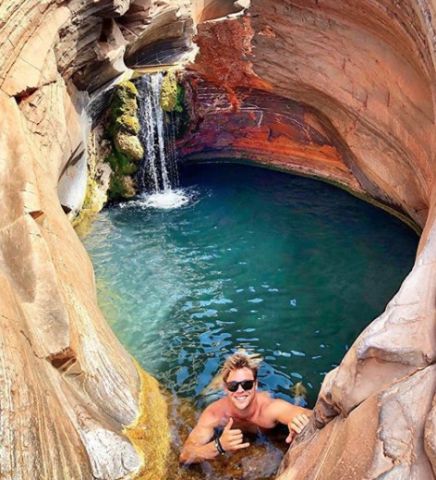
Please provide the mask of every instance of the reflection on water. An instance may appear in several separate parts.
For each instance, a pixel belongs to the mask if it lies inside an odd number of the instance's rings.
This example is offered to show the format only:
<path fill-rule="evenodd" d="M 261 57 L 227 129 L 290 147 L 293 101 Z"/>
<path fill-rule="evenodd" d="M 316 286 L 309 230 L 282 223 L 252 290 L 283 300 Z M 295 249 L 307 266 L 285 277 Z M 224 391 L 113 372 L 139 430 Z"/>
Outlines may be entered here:
<path fill-rule="evenodd" d="M 412 265 L 417 243 L 416 235 L 397 220 L 383 212 L 331 186 L 312 180 L 264 170 L 227 164 L 190 167 L 181 172 L 182 186 L 190 202 L 176 209 L 147 208 L 141 200 L 124 208 L 112 207 L 102 212 L 85 241 L 96 271 L 100 305 L 120 339 L 146 370 L 154 374 L 176 400 L 186 399 L 199 411 L 218 395 L 205 391 L 227 355 L 240 347 L 260 354 L 265 358 L 259 373 L 260 387 L 279 397 L 292 400 L 291 387 L 301 381 L 307 389 L 309 406 L 313 405 L 325 373 L 335 367 L 362 329 L 383 310 Z M 246 473 L 220 473 L 216 478 L 250 478 L 249 467 L 263 461 L 262 451 L 271 447 L 260 445 L 253 457 L 247 451 L 231 461 L 232 468 Z M 199 478 L 215 478 L 212 472 L 202 471 Z"/>

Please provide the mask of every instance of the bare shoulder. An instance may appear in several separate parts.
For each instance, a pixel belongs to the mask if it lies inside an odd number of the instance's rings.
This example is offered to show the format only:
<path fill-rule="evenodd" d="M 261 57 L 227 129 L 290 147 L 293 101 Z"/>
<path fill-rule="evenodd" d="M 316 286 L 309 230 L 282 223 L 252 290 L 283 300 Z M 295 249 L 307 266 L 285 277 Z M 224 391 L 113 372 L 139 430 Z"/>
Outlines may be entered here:
<path fill-rule="evenodd" d="M 257 395 L 257 401 L 263 416 L 265 414 L 269 416 L 269 413 L 274 411 L 274 402 L 277 401 L 273 398 L 271 396 L 268 392 L 259 392 Z"/>
<path fill-rule="evenodd" d="M 272 400 L 265 405 L 265 414 L 272 419 L 281 423 L 286 424 L 291 421 L 293 417 L 303 413 L 307 415 L 311 415 L 311 410 L 298 406 L 294 405 L 286 400 L 280 399 L 270 399 Z"/>
<path fill-rule="evenodd" d="M 256 397 L 257 395 L 257 400 L 262 406 L 262 408 L 264 408 L 271 404 L 274 400 L 268 392 L 264 391 L 259 391 L 261 392 L 257 392 Z"/>
<path fill-rule="evenodd" d="M 285 408 L 288 409 L 294 409 L 294 408 L 298 409 L 300 407 L 297 407 L 291 403 L 285 400 L 281 399 L 271 399 L 271 400 L 268 405 L 271 410 L 281 410 Z"/>
<path fill-rule="evenodd" d="M 198 422 L 199 425 L 211 427 L 216 427 L 222 424 L 226 417 L 226 404 L 224 398 L 216 401 L 212 403 L 204 410 L 199 419 Z"/>

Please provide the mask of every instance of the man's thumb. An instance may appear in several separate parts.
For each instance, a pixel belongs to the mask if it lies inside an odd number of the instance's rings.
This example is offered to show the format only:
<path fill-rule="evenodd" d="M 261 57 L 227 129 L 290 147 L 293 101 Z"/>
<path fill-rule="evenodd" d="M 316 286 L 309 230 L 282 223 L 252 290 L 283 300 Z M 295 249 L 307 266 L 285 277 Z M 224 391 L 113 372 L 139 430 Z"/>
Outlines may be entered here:
<path fill-rule="evenodd" d="M 290 431 L 288 436 L 287 437 L 285 441 L 287 443 L 292 443 L 293 440 L 295 436 L 295 432 L 291 431 Z"/>
<path fill-rule="evenodd" d="M 226 426 L 225 425 L 225 430 L 229 430 L 231 427 L 233 423 L 233 419 L 234 418 L 230 417 L 228 422 Z"/>

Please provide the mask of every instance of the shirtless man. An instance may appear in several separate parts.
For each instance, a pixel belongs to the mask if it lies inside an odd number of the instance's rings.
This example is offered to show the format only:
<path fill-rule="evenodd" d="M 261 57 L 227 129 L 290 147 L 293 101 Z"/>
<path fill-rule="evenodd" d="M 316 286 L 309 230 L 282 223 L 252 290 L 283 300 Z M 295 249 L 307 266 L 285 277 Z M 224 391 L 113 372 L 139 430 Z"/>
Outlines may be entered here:
<path fill-rule="evenodd" d="M 288 426 L 289 432 L 286 442 L 290 443 L 296 435 L 302 431 L 308 422 L 311 410 L 293 405 L 281 399 L 273 399 L 265 392 L 257 392 L 257 377 L 258 363 L 245 353 L 236 353 L 225 361 L 221 373 L 226 396 L 210 404 L 201 415 L 197 424 L 188 437 L 182 449 L 180 456 L 180 462 L 186 464 L 194 463 L 212 459 L 221 454 L 249 447 L 249 443 L 243 441 L 243 431 L 252 431 L 259 427 L 263 429 L 271 429 L 280 423 Z M 215 436 L 215 429 L 223 429 L 220 436 Z"/>

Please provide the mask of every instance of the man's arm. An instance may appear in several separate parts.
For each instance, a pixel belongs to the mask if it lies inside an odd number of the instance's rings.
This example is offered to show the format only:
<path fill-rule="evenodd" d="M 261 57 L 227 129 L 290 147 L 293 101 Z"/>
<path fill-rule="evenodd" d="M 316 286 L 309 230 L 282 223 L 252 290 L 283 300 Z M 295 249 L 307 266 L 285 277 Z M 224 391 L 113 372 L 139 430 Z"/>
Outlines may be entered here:
<path fill-rule="evenodd" d="M 220 424 L 220 419 L 215 416 L 211 410 L 206 409 L 201 416 L 197 424 L 188 437 L 182 449 L 179 459 L 180 463 L 190 464 L 212 459 L 218 455 L 218 451 L 214 440 L 212 440 L 214 433 L 214 428 Z M 226 452 L 238 450 L 242 448 L 247 448 L 250 444 L 247 442 L 243 444 L 243 436 L 240 429 L 232 429 L 233 419 L 230 418 L 220 437 L 221 448 Z"/>
<path fill-rule="evenodd" d="M 312 410 L 297 406 L 281 399 L 274 399 L 267 409 L 267 414 L 275 421 L 283 424 L 287 426 L 289 430 L 289 434 L 285 441 L 289 444 L 296 435 L 302 431 L 309 421 L 309 418 L 312 414 Z"/>
<path fill-rule="evenodd" d="M 184 464 L 197 463 L 207 459 L 214 459 L 218 454 L 214 441 L 212 440 L 214 435 L 214 428 L 219 425 L 219 419 L 207 408 L 201 415 L 197 424 L 189 435 L 183 446 L 180 454 L 179 461 Z"/>

